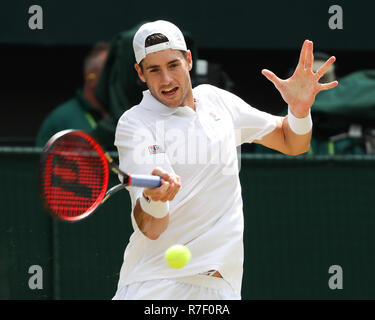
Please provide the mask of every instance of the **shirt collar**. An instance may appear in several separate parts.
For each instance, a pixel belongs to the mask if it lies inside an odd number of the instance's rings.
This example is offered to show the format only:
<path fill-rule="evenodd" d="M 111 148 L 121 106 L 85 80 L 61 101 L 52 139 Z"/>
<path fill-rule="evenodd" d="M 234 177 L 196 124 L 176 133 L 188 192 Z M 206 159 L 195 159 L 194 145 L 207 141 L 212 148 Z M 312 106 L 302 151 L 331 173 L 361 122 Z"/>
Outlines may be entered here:
<path fill-rule="evenodd" d="M 168 116 L 187 108 L 192 109 L 189 107 L 169 107 L 163 104 L 154 97 L 152 95 L 150 91 L 149 90 L 145 90 L 144 92 L 143 90 L 143 98 L 140 104 L 142 107 L 146 109 L 157 113 L 164 116 Z M 194 113 L 193 109 L 191 111 Z"/>

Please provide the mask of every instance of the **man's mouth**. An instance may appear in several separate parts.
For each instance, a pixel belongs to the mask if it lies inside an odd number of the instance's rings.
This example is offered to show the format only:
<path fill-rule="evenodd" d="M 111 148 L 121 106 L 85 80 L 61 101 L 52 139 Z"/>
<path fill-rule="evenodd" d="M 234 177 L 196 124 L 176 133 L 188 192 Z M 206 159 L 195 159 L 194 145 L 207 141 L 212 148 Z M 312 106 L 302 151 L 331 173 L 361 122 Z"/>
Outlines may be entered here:
<path fill-rule="evenodd" d="M 162 90 L 161 92 L 164 96 L 169 97 L 173 96 L 177 91 L 178 89 L 178 87 L 176 87 L 166 90 Z"/>

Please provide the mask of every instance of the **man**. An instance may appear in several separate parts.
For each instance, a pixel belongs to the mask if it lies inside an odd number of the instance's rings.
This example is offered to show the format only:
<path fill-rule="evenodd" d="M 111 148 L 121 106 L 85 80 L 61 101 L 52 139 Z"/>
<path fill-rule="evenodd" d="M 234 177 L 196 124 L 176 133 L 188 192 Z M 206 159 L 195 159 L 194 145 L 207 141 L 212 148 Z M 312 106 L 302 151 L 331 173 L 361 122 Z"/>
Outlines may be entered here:
<path fill-rule="evenodd" d="M 261 72 L 273 83 L 289 106 L 289 115 L 283 118 L 274 116 L 253 108 L 233 94 L 210 85 L 201 85 L 192 89 L 189 72 L 192 68 L 192 56 L 186 45 L 181 31 L 174 25 L 164 20 L 142 25 L 134 37 L 133 44 L 136 61 L 135 67 L 140 79 L 147 84 L 149 90 L 143 92 L 143 98 L 140 104 L 125 112 L 118 122 L 115 141 L 119 154 L 120 168 L 126 172 L 159 175 L 162 179 L 161 187 L 153 189 L 128 188 L 132 202 L 131 218 L 134 230 L 125 252 L 115 299 L 240 299 L 243 268 L 243 219 L 241 189 L 239 179 L 236 146 L 245 143 L 255 142 L 289 155 L 301 154 L 309 149 L 312 125 L 310 109 L 318 92 L 335 87 L 337 82 L 322 84 L 318 82 L 336 58 L 331 57 L 316 73 L 312 73 L 313 55 L 313 42 L 305 40 L 301 51 L 299 63 L 293 76 L 283 81 L 267 69 Z M 189 248 L 193 258 L 183 269 L 169 269 L 164 259 L 164 253 L 171 245 L 181 243 Z"/>
<path fill-rule="evenodd" d="M 43 147 L 52 135 L 62 130 L 69 129 L 80 129 L 90 133 L 96 126 L 98 120 L 108 116 L 106 111 L 95 96 L 95 90 L 109 50 L 109 45 L 104 42 L 98 42 L 89 52 L 84 61 L 84 82 L 83 89 L 77 90 L 75 97 L 55 108 L 46 118 L 43 122 L 39 130 L 36 140 L 36 146 Z"/>

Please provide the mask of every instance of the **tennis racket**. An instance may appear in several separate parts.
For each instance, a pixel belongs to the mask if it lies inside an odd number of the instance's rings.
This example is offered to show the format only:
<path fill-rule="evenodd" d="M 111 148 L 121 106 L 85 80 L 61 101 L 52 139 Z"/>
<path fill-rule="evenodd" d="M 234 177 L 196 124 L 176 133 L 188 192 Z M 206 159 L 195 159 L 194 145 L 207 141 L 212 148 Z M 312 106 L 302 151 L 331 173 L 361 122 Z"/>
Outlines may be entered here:
<path fill-rule="evenodd" d="M 98 142 L 85 132 L 78 130 L 64 130 L 51 137 L 43 150 L 41 157 L 39 180 L 40 195 L 45 209 L 52 215 L 66 221 L 77 221 L 87 217 L 98 209 L 112 195 L 128 186 L 148 188 L 155 188 L 161 186 L 161 180 L 160 176 L 144 175 L 132 175 L 124 173 L 113 161 L 109 154 L 104 152 Z M 109 179 L 109 169 L 121 177 L 123 182 L 107 190 Z"/>

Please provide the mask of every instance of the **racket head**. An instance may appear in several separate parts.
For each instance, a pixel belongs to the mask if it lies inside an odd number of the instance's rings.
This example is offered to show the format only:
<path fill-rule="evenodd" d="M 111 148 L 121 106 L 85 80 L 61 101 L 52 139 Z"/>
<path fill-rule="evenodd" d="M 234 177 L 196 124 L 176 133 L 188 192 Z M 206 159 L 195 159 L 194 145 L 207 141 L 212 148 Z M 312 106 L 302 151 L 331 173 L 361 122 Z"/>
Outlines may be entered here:
<path fill-rule="evenodd" d="M 65 221 L 74 222 L 85 218 L 91 214 L 99 206 L 107 191 L 109 178 L 109 169 L 107 160 L 104 152 L 100 145 L 88 134 L 80 130 L 64 130 L 54 135 L 47 143 L 42 153 L 40 162 L 39 183 L 40 194 L 45 210 L 53 216 Z"/>

